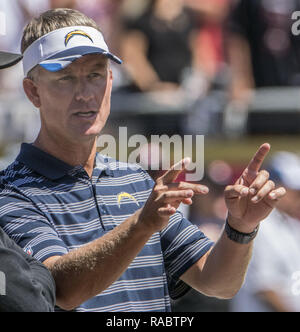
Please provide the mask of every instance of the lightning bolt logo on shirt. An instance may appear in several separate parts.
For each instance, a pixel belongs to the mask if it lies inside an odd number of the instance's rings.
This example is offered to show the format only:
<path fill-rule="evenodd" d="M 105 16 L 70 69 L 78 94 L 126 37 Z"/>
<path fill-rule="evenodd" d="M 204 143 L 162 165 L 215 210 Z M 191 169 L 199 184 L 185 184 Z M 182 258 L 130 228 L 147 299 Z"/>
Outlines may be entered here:
<path fill-rule="evenodd" d="M 130 194 L 126 192 L 122 192 L 118 194 L 117 197 L 118 205 L 120 209 L 121 200 L 124 199 L 129 199 L 133 200 L 139 207 L 139 204 L 135 197 L 134 197 Z"/>
<path fill-rule="evenodd" d="M 88 34 L 81 30 L 76 30 L 69 32 L 65 37 L 65 46 L 67 46 L 68 42 L 75 36 L 82 36 L 89 39 L 93 44 L 93 40 L 92 39 Z"/>

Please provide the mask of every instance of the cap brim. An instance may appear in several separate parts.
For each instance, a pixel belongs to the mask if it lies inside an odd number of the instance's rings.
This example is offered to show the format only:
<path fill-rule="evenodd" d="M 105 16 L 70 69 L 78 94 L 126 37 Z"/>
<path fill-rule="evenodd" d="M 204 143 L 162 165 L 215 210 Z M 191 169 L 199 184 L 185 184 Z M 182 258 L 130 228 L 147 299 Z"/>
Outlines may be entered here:
<path fill-rule="evenodd" d="M 107 57 L 118 64 L 122 64 L 122 60 L 113 54 L 100 48 L 88 46 L 80 46 L 67 50 L 66 50 L 55 55 L 46 60 L 42 61 L 39 65 L 45 69 L 52 72 L 56 72 L 61 70 L 65 68 L 73 62 L 81 57 L 85 55 L 92 54 L 99 54 L 103 55 Z"/>
<path fill-rule="evenodd" d="M 0 51 L 0 69 L 4 69 L 12 66 L 16 64 L 20 61 L 21 61 L 23 57 L 21 54 L 17 54 L 6 52 L 4 52 Z"/>

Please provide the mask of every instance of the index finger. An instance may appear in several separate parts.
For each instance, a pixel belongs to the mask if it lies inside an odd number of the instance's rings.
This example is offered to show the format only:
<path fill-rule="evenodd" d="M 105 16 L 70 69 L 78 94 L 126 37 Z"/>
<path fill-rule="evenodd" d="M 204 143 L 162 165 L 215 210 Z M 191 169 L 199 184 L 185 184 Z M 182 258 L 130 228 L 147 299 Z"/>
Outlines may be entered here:
<path fill-rule="evenodd" d="M 257 174 L 261 167 L 265 158 L 270 150 L 270 144 L 266 143 L 262 144 L 255 154 L 246 168 L 247 172 L 247 174 L 251 176 L 255 176 Z"/>
<path fill-rule="evenodd" d="M 164 184 L 168 184 L 174 182 L 180 173 L 184 171 L 186 167 L 190 162 L 190 158 L 185 158 L 180 161 L 172 166 L 169 170 L 164 173 L 160 178 Z"/>

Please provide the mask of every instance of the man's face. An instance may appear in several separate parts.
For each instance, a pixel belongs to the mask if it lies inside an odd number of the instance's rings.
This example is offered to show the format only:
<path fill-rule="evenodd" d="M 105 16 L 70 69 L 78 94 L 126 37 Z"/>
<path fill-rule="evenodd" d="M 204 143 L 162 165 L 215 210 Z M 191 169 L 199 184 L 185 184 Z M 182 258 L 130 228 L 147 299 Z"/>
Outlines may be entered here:
<path fill-rule="evenodd" d="M 108 117 L 110 110 L 110 102 L 112 83 L 112 74 L 108 67 L 108 61 L 106 57 L 99 55 L 86 55 L 75 61 L 63 70 L 56 72 L 50 72 L 40 67 L 36 76 L 35 83 L 39 99 L 42 125 L 41 130 L 41 134 L 46 131 L 48 136 L 62 139 L 62 145 L 64 142 L 73 143 L 77 143 L 94 139 L 100 132 L 104 126 Z"/>

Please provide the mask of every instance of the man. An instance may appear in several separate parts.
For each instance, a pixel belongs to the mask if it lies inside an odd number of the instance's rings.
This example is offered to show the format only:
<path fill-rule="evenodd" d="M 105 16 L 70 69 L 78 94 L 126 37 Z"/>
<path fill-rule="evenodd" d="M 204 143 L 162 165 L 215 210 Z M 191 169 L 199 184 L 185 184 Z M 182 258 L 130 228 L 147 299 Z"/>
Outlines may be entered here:
<path fill-rule="evenodd" d="M 55 286 L 54 281 L 51 275 L 44 265 L 39 262 L 26 253 L 11 240 L 0 227 L 0 312 L 12 312 L 53 311 L 55 303 Z M 4 52 L 0 52 L 0 69 L 11 67 L 22 59 L 22 55 Z"/>
<path fill-rule="evenodd" d="M 177 167 L 190 161 L 185 159 L 167 171 L 154 182 L 139 166 L 134 168 L 96 153 L 96 140 L 107 120 L 110 110 L 110 101 L 113 77 L 109 67 L 108 58 L 120 63 L 118 58 L 110 53 L 101 33 L 94 22 L 78 11 L 67 9 L 49 10 L 30 22 L 25 29 L 22 41 L 22 48 L 25 77 L 24 90 L 30 101 L 41 111 L 41 131 L 33 144 L 23 144 L 19 156 L 2 174 L 3 189 L 0 195 L 0 219 L 5 231 L 23 247 L 30 251 L 51 270 L 56 282 L 58 307 L 69 310 L 74 309 L 81 311 L 170 311 L 170 296 L 175 297 L 181 294 L 190 286 L 207 295 L 227 298 L 233 296 L 241 286 L 250 257 L 252 245 L 260 221 L 270 213 L 276 203 L 285 193 L 284 188 L 276 189 L 274 183 L 268 179 L 268 172 L 258 170 L 270 148 L 268 144 L 262 145 L 236 184 L 227 188 L 225 194 L 229 213 L 225 231 L 215 245 L 176 210 L 181 203 L 192 204 L 192 195 L 208 193 L 208 187 L 183 182 L 173 183 L 180 172 Z"/>

